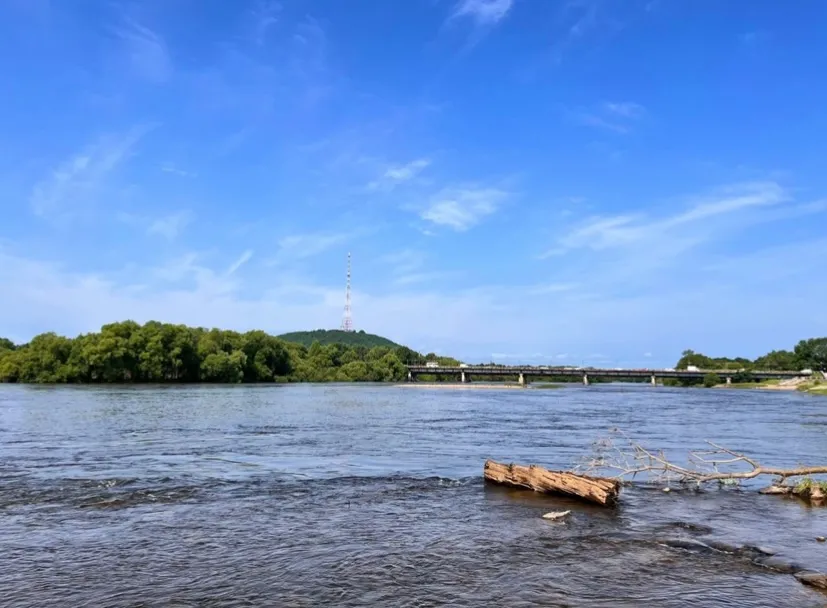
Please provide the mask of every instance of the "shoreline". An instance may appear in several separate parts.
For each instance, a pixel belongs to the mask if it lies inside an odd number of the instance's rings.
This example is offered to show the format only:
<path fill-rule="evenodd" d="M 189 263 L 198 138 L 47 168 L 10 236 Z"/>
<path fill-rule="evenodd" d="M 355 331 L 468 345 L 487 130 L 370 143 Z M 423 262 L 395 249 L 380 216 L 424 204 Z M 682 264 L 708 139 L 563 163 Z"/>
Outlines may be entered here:
<path fill-rule="evenodd" d="M 506 384 L 494 383 L 478 384 L 453 382 L 437 383 L 427 383 L 409 382 L 394 385 L 395 387 L 417 389 L 432 389 L 461 390 L 467 389 L 469 390 L 492 389 L 510 390 L 519 389 L 524 389 L 525 387 L 518 384 Z"/>
<path fill-rule="evenodd" d="M 730 385 L 721 384 L 713 388 L 722 389 L 745 390 L 780 391 L 784 392 L 791 391 L 812 394 L 827 394 L 827 385 L 816 380 L 815 382 L 811 379 L 802 379 L 804 378 L 782 381 L 767 381 L 755 383 L 742 383 Z"/>
<path fill-rule="evenodd" d="M 552 384 L 541 386 L 526 386 L 515 383 L 462 383 L 456 382 L 434 383 L 430 383 L 409 382 L 394 385 L 403 388 L 435 389 L 458 390 L 537 390 L 561 388 L 561 385 Z"/>

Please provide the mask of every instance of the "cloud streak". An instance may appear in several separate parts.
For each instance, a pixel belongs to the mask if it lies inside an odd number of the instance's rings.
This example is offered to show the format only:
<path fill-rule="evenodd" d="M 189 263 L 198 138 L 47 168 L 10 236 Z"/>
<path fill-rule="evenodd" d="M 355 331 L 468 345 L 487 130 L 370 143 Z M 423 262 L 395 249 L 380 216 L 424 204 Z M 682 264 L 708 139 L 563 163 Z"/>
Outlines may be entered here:
<path fill-rule="evenodd" d="M 253 251 L 248 249 L 242 253 L 238 259 L 233 262 L 227 270 L 225 274 L 228 276 L 233 274 L 253 257 Z"/>
<path fill-rule="evenodd" d="M 191 211 L 185 210 L 158 218 L 152 221 L 147 230 L 147 234 L 161 236 L 169 240 L 173 240 L 181 234 L 186 226 L 190 224 L 193 219 L 193 215 Z"/>
<path fill-rule="evenodd" d="M 586 126 L 610 131 L 620 134 L 625 134 L 631 132 L 635 124 L 646 115 L 646 109 L 640 104 L 633 102 L 605 102 L 590 110 L 580 110 L 570 113 L 571 118 L 577 123 Z"/>
<path fill-rule="evenodd" d="M 403 165 L 394 165 L 387 168 L 379 179 L 373 181 L 368 184 L 368 190 L 381 190 L 388 191 L 392 190 L 398 186 L 413 179 L 429 166 L 431 163 L 430 159 L 424 158 L 420 158 Z"/>
<path fill-rule="evenodd" d="M 171 58 L 166 44 L 161 36 L 151 29 L 127 17 L 121 27 L 117 28 L 114 32 L 122 43 L 131 68 L 137 76 L 153 84 L 163 84 L 171 78 L 174 70 Z"/>
<path fill-rule="evenodd" d="M 90 145 L 63 162 L 46 177 L 33 186 L 29 201 L 33 212 L 40 217 L 51 217 L 70 214 L 100 191 L 109 176 L 127 159 L 141 139 L 153 126 L 143 126 L 134 128 L 122 135 L 101 137 L 96 143 Z"/>
<path fill-rule="evenodd" d="M 197 177 L 196 173 L 180 169 L 172 163 L 167 162 L 161 165 L 160 170 L 164 173 L 175 175 L 181 177 L 188 177 L 190 178 Z"/>
<path fill-rule="evenodd" d="M 268 261 L 268 265 L 273 265 L 291 261 L 303 260 L 323 253 L 329 250 L 342 245 L 353 239 L 356 235 L 352 232 L 330 233 L 316 233 L 296 234 L 283 237 L 278 242 L 279 250 L 274 258 Z"/>
<path fill-rule="evenodd" d="M 513 5 L 513 0 L 459 0 L 455 6 L 452 16 L 454 18 L 467 18 L 471 20 L 478 26 L 489 26 L 497 24 L 508 15 Z"/>
<path fill-rule="evenodd" d="M 710 194 L 692 199 L 692 204 L 688 209 L 666 217 L 649 219 L 642 213 L 592 217 L 560 238 L 553 248 L 546 252 L 542 257 L 563 254 L 571 250 L 585 248 L 596 251 L 629 246 L 636 246 L 657 241 L 670 247 L 681 242 L 688 244 L 700 240 L 704 234 L 715 227 L 700 221 L 723 217 L 746 209 L 771 207 L 791 200 L 789 194 L 776 182 L 757 182 L 726 186 Z M 693 223 L 698 229 L 688 233 L 676 231 Z"/>
<path fill-rule="evenodd" d="M 507 199 L 510 195 L 505 191 L 494 188 L 459 187 L 445 189 L 435 195 L 424 209 L 419 213 L 422 219 L 433 224 L 450 228 L 458 232 L 466 231 L 483 221 L 485 217 L 494 214 Z"/>
<path fill-rule="evenodd" d="M 645 108 L 640 104 L 633 102 L 605 102 L 603 106 L 606 112 L 623 118 L 636 119 L 642 117 L 645 113 Z"/>
<path fill-rule="evenodd" d="M 258 46 L 263 46 L 266 42 L 268 31 L 271 27 L 277 24 L 278 20 L 277 16 L 281 8 L 280 3 L 263 0 L 259 0 L 254 8 L 251 12 L 253 23 L 253 42 Z"/>

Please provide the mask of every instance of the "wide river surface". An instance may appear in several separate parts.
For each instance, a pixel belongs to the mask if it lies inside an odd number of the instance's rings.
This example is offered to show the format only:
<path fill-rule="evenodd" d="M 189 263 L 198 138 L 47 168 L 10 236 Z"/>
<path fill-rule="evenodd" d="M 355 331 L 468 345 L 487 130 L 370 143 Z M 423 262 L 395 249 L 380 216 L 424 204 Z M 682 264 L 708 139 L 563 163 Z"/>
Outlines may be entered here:
<path fill-rule="evenodd" d="M 296 385 L 63 388 L 0 386 L 0 606 L 297 606 L 585 606 L 784 606 L 827 606 L 827 595 L 800 584 L 785 567 L 827 570 L 827 544 L 814 540 L 827 534 L 827 508 L 810 508 L 793 499 L 758 495 L 755 484 L 700 493 L 625 488 L 615 510 L 485 484 L 481 476 L 486 458 L 567 468 L 590 451 L 590 444 L 614 426 L 679 460 L 709 439 L 778 466 L 827 462 L 827 399 L 793 393 L 603 385 L 546 390 L 443 390 L 394 386 Z M 544 512 L 571 509 L 571 515 L 563 521 L 544 520 Z M 775 569 L 761 565 L 765 552 L 774 552 Z"/>

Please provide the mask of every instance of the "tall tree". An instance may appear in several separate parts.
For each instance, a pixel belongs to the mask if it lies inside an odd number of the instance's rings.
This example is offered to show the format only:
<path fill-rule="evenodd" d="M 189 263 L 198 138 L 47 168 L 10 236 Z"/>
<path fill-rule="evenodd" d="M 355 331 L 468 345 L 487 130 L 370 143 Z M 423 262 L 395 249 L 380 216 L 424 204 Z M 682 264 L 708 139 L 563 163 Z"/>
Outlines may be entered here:
<path fill-rule="evenodd" d="M 798 363 L 801 368 L 808 368 L 821 371 L 827 371 L 827 336 L 820 338 L 813 338 L 805 340 L 801 340 L 794 348 L 794 353 Z"/>

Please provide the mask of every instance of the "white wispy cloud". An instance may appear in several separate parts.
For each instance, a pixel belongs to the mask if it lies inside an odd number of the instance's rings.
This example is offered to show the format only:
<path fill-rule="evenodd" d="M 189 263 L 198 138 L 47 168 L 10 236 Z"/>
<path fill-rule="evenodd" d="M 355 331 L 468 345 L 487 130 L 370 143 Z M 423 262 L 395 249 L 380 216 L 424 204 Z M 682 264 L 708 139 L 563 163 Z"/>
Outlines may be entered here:
<path fill-rule="evenodd" d="M 768 32 L 757 30 L 742 33 L 738 37 L 740 43 L 745 46 L 752 46 L 769 39 L 770 36 Z"/>
<path fill-rule="evenodd" d="M 230 265 L 225 274 L 228 276 L 234 274 L 239 268 L 245 264 L 252 258 L 254 253 L 251 249 L 246 250 Z"/>
<path fill-rule="evenodd" d="M 724 186 L 707 195 L 691 199 L 689 208 L 669 216 L 651 219 L 642 213 L 592 217 L 563 236 L 543 257 L 562 254 L 574 249 L 583 248 L 599 250 L 628 246 L 637 246 L 643 243 L 660 242 L 665 248 L 677 251 L 683 246 L 690 246 L 705 236 L 714 226 L 700 221 L 731 214 L 743 210 L 773 206 L 790 200 L 789 194 L 776 182 L 756 182 Z M 701 230 L 678 231 L 681 227 L 694 225 Z"/>
<path fill-rule="evenodd" d="M 181 169 L 174 164 L 170 162 L 165 162 L 159 167 L 162 172 L 183 177 L 197 177 L 196 173 L 188 171 Z"/>
<path fill-rule="evenodd" d="M 399 275 L 411 273 L 420 269 L 424 264 L 427 256 L 424 251 L 412 249 L 405 249 L 380 256 L 380 262 L 391 266 L 392 273 Z"/>
<path fill-rule="evenodd" d="M 430 159 L 424 158 L 420 158 L 403 165 L 393 165 L 387 168 L 379 178 L 369 183 L 368 190 L 391 190 L 397 186 L 414 178 L 431 164 Z"/>
<path fill-rule="evenodd" d="M 606 111 L 615 115 L 626 118 L 639 118 L 645 114 L 645 108 L 640 104 L 633 102 L 605 102 L 603 105 Z"/>
<path fill-rule="evenodd" d="M 116 36 L 121 40 L 131 68 L 137 76 L 155 84 L 163 84 L 171 78 L 173 71 L 173 64 L 166 43 L 158 33 L 132 19 L 126 18 L 122 26 L 115 29 Z"/>
<path fill-rule="evenodd" d="M 153 126 L 142 126 L 134 128 L 125 134 L 105 136 L 64 161 L 45 178 L 40 181 L 33 187 L 29 201 L 34 213 L 42 217 L 71 214 L 75 206 L 85 203 L 103 187 L 107 179 L 128 157 L 142 137 L 150 130 Z"/>
<path fill-rule="evenodd" d="M 748 287 L 755 295 L 761 290 L 750 285 L 763 277 L 781 277 L 775 265 L 766 263 L 761 252 L 768 250 L 765 233 L 771 227 L 773 238 L 783 240 L 793 225 L 799 234 L 815 233 L 806 227 L 822 220 L 826 209 L 822 204 L 795 201 L 790 192 L 774 181 L 735 184 L 713 190 L 702 195 L 675 199 L 644 211 L 615 215 L 595 216 L 562 228 L 551 246 L 541 257 L 566 256 L 565 262 L 555 261 L 549 268 L 556 283 L 578 282 L 584 276 L 589 276 L 589 282 L 565 297 L 585 303 L 600 300 L 607 301 L 637 297 L 647 306 L 656 298 L 678 301 L 686 296 L 737 300 Z M 786 251 L 777 254 L 784 264 L 792 263 L 793 255 Z M 734 293 L 728 297 L 720 292 L 731 287 Z M 645 344 L 640 352 L 650 349 L 652 344 Z M 706 300 L 701 300 L 698 306 L 707 307 Z"/>
<path fill-rule="evenodd" d="M 643 105 L 633 102 L 605 102 L 592 109 L 575 111 L 569 113 L 573 120 L 582 125 L 612 131 L 616 133 L 624 134 L 631 131 L 635 123 L 645 116 L 646 110 Z"/>
<path fill-rule="evenodd" d="M 281 9 L 281 5 L 276 2 L 264 0 L 259 0 L 251 11 L 251 15 L 253 23 L 253 41 L 256 45 L 261 46 L 265 44 L 268 31 L 272 26 L 278 23 L 277 16 Z"/>
<path fill-rule="evenodd" d="M 296 234 L 283 237 L 278 242 L 279 249 L 275 257 L 267 262 L 271 265 L 290 260 L 299 260 L 312 257 L 344 244 L 353 239 L 355 235 L 353 232 L 325 233 L 316 233 Z"/>
<path fill-rule="evenodd" d="M 180 256 L 171 258 L 159 265 L 147 269 L 145 278 L 141 275 L 139 267 L 132 271 L 145 280 L 138 290 L 129 284 L 123 291 L 131 296 L 151 298 L 156 293 L 190 293 L 206 301 L 223 301 L 227 298 L 234 297 L 241 285 L 238 279 L 234 278 L 229 270 L 234 268 L 235 262 L 225 273 L 218 272 L 208 266 L 204 259 L 204 255 L 192 251 Z"/>
<path fill-rule="evenodd" d="M 192 212 L 188 210 L 184 210 L 155 219 L 150 222 L 147 230 L 147 234 L 161 236 L 171 240 L 175 239 L 184 229 L 188 225 L 192 222 L 194 216 Z"/>
<path fill-rule="evenodd" d="M 191 273 L 196 273 L 200 267 L 197 262 L 199 258 L 198 254 L 194 252 L 189 252 L 183 255 L 166 260 L 163 264 L 150 269 L 151 278 L 173 283 L 180 281 L 186 276 Z"/>
<path fill-rule="evenodd" d="M 590 261 L 585 269 L 590 285 L 599 290 L 593 298 L 577 300 L 564 291 L 530 295 L 531 286 L 512 285 L 468 290 L 411 289 L 411 285 L 383 285 L 354 292 L 357 316 L 365 330 L 388 336 L 423 351 L 436 350 L 479 361 L 490 353 L 525 353 L 514 357 L 525 360 L 554 346 L 552 353 L 609 353 L 613 359 L 652 350 L 652 327 L 670 328 L 658 335 L 658 358 L 648 364 L 672 364 L 686 346 L 723 353 L 737 336 L 741 353 L 758 355 L 770 345 L 788 346 L 801 336 L 827 334 L 827 319 L 822 315 L 795 315 L 780 323 L 766 323 L 782 310 L 797 310 L 827 298 L 827 285 L 817 280 L 827 254 L 827 242 L 822 239 L 746 253 L 719 267 L 696 263 L 672 265 L 663 275 L 651 276 L 639 267 L 630 270 L 649 279 L 648 290 L 617 294 L 606 287 L 605 280 L 618 266 L 599 267 Z M 275 332 L 339 325 L 342 291 L 340 284 L 326 285 L 270 271 L 264 276 L 242 277 L 211 269 L 200 255 L 191 253 L 144 272 L 139 265 L 126 272 L 81 271 L 62 263 L 16 253 L 0 245 L 0 285 L 14 297 L 0 298 L 0 333 L 23 343 L 41 331 L 51 330 L 70 335 L 97 329 L 103 323 L 130 318 L 139 321 L 154 320 L 242 330 L 257 328 Z M 272 286 L 253 298 L 243 290 L 247 283 Z M 675 323 L 675 310 L 691 310 L 693 324 Z M 677 275 L 675 284 L 663 286 L 663 278 Z M 595 362 L 599 355 L 583 355 L 583 362 Z M 698 326 L 706 328 L 702 342 L 698 342 Z M 778 289 L 778 276 L 783 276 L 785 289 Z M 618 265 L 628 264 L 629 259 L 620 257 Z M 577 320 L 560 324 L 561 318 Z"/>
<path fill-rule="evenodd" d="M 495 213 L 498 209 L 509 196 L 507 192 L 494 188 L 459 187 L 444 189 L 433 197 L 427 207 L 420 212 L 420 217 L 424 220 L 435 224 L 449 227 L 457 231 L 465 231 L 482 221 L 487 216 Z"/>
<path fill-rule="evenodd" d="M 513 0 L 459 0 L 455 6 L 452 16 L 455 18 L 463 17 L 468 18 L 474 21 L 476 25 L 483 26 L 493 25 L 499 22 L 507 16 L 513 5 Z"/>
<path fill-rule="evenodd" d="M 629 133 L 632 128 L 628 125 L 613 121 L 597 114 L 586 112 L 575 114 L 576 119 L 581 125 L 610 131 L 621 134 Z"/>
<path fill-rule="evenodd" d="M 390 266 L 391 284 L 398 287 L 407 287 L 415 285 L 421 285 L 449 278 L 459 276 L 457 272 L 444 270 L 430 270 L 426 268 L 427 252 L 419 250 L 406 249 L 385 255 L 380 258 L 381 262 Z"/>

